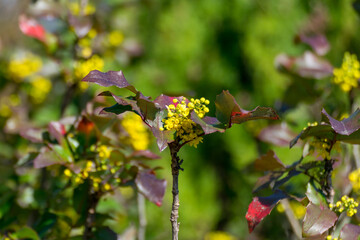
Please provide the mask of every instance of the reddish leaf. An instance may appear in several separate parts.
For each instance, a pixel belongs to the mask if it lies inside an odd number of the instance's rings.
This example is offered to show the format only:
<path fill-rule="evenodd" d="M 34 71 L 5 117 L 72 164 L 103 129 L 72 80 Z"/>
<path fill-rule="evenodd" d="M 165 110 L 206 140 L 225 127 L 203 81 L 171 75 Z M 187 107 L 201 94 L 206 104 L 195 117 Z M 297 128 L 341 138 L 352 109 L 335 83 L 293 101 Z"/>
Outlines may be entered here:
<path fill-rule="evenodd" d="M 105 87 L 115 86 L 119 88 L 126 88 L 136 94 L 138 92 L 133 86 L 128 83 L 123 74 L 122 71 L 117 71 L 119 72 L 113 71 L 109 71 L 105 73 L 101 72 L 97 70 L 93 70 L 86 76 L 81 81 L 97 83 L 98 84 Z"/>
<path fill-rule="evenodd" d="M 43 42 L 45 41 L 45 37 L 46 33 L 44 27 L 38 23 L 35 19 L 31 18 L 27 18 L 25 15 L 21 15 L 19 18 L 19 27 L 21 31 L 22 32 L 26 35 L 37 39 Z"/>
<path fill-rule="evenodd" d="M 157 141 L 157 144 L 160 151 L 161 151 L 165 150 L 168 144 L 169 143 L 173 141 L 174 141 L 174 130 L 168 130 L 160 131 L 160 126 L 161 128 L 163 124 L 162 119 L 164 118 L 165 112 L 164 110 L 160 110 L 156 115 L 155 119 L 152 121 L 147 121 L 151 129 L 151 130 Z"/>
<path fill-rule="evenodd" d="M 166 109 L 166 105 L 167 106 L 171 104 L 177 105 L 177 103 L 174 103 L 173 100 L 176 99 L 177 99 L 179 103 L 183 98 L 182 96 L 175 97 L 171 97 L 166 95 L 161 94 L 161 95 L 157 97 L 154 101 L 154 102 L 158 108 L 162 109 Z"/>
<path fill-rule="evenodd" d="M 23 128 L 25 129 L 21 129 L 19 133 L 22 137 L 34 143 L 41 143 L 43 141 L 42 136 L 43 131 L 39 129 L 31 128 Z"/>
<path fill-rule="evenodd" d="M 128 157 L 127 158 L 131 159 L 135 158 L 136 159 L 160 159 L 161 157 L 148 150 L 138 150 L 140 151 L 135 151 Z"/>
<path fill-rule="evenodd" d="M 307 50 L 302 56 L 298 57 L 290 57 L 284 54 L 279 55 L 275 60 L 275 64 L 278 69 L 284 70 L 290 73 L 299 75 L 299 76 L 307 78 L 312 78 L 319 79 L 330 76 L 332 75 L 333 69 L 332 65 L 327 61 L 320 58 Z"/>
<path fill-rule="evenodd" d="M 330 228 L 334 225 L 337 219 L 337 215 L 332 211 L 326 207 L 320 206 L 315 205 L 311 203 L 309 203 L 303 222 L 303 237 L 313 237 L 321 235 Z"/>
<path fill-rule="evenodd" d="M 191 119 L 196 123 L 200 125 L 203 130 L 205 134 L 210 134 L 216 132 L 224 132 L 225 130 L 221 128 L 215 127 L 221 124 L 220 123 L 216 118 L 207 116 L 201 119 L 198 116 L 195 112 L 192 112 L 191 115 Z"/>
<path fill-rule="evenodd" d="M 254 197 L 252 201 L 249 206 L 248 210 L 246 214 L 246 218 L 248 223 L 249 232 L 251 233 L 257 225 L 261 222 L 263 218 L 270 214 L 272 210 L 280 200 L 288 197 L 286 194 L 280 191 L 276 191 L 273 195 L 266 197 Z"/>
<path fill-rule="evenodd" d="M 360 110 L 359 108 L 348 118 L 343 119 L 345 120 L 339 121 L 331 117 L 325 110 L 325 109 L 322 110 L 322 114 L 327 118 L 333 130 L 337 133 L 343 135 L 347 135 L 347 136 L 353 133 L 359 129 L 360 127 L 360 121 L 359 123 L 360 117 Z"/>
<path fill-rule="evenodd" d="M 258 136 L 258 138 L 262 141 L 269 143 L 271 143 L 277 146 L 288 146 L 292 139 L 296 138 L 296 134 L 289 129 L 286 124 L 275 124 L 277 125 L 272 125 L 263 129 Z"/>
<path fill-rule="evenodd" d="M 269 150 L 266 155 L 261 156 L 260 158 L 256 159 L 254 165 L 255 169 L 260 170 L 266 171 L 273 170 L 280 168 L 285 168 L 285 166 L 272 150 Z"/>
<path fill-rule="evenodd" d="M 65 162 L 54 152 L 46 149 L 44 147 L 41 152 L 39 154 L 34 160 L 34 168 L 41 168 L 49 166 L 56 164 L 60 164 Z"/>
<path fill-rule="evenodd" d="M 330 49 L 330 45 L 325 36 L 321 34 L 311 35 L 310 35 L 301 34 L 296 37 L 295 41 L 302 42 L 309 45 L 316 53 L 317 54 L 321 56 L 325 55 L 329 50 Z"/>
<path fill-rule="evenodd" d="M 162 201 L 165 193 L 166 185 L 167 185 L 166 180 L 161 180 L 156 178 L 153 174 L 147 172 L 143 172 L 139 171 L 137 175 L 135 181 L 137 187 L 140 193 L 141 193 L 152 202 L 156 204 L 157 206 L 161 206 L 162 205 Z"/>
<path fill-rule="evenodd" d="M 360 235 L 360 226 L 352 224 L 346 224 L 342 229 L 340 234 L 340 238 L 343 240 L 358 240 Z"/>
<path fill-rule="evenodd" d="M 48 126 L 49 133 L 54 137 L 55 137 L 59 144 L 61 145 L 64 139 L 64 135 L 66 134 L 65 126 L 62 124 L 58 122 L 50 122 Z"/>
<path fill-rule="evenodd" d="M 246 121 L 260 119 L 270 119 L 275 120 L 280 119 L 273 109 L 264 107 L 257 107 L 251 111 L 247 111 L 240 108 L 235 99 L 228 91 L 223 91 L 221 94 L 217 95 L 215 102 L 216 110 L 216 116 L 219 121 L 224 124 L 224 128 L 230 128 L 233 123 L 238 124 L 242 123 Z"/>
<path fill-rule="evenodd" d="M 82 116 L 82 117 L 79 123 L 78 122 L 77 130 L 82 133 L 83 133 L 88 136 L 94 129 L 95 125 L 94 123 L 84 116 Z"/>

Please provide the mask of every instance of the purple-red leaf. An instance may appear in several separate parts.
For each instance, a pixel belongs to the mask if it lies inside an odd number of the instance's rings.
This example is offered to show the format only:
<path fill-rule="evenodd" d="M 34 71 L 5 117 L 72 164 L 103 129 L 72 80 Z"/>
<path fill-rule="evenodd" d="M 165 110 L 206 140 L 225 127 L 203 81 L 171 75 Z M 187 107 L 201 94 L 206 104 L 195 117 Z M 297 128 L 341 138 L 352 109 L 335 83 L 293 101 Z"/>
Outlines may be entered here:
<path fill-rule="evenodd" d="M 333 130 L 337 133 L 343 135 L 347 135 L 347 136 L 353 133 L 359 129 L 360 127 L 360 121 L 359 123 L 360 117 L 360 110 L 359 108 L 348 118 L 343 119 L 345 120 L 339 121 L 331 117 L 325 110 L 325 109 L 322 110 L 322 114 L 327 118 Z"/>
<path fill-rule="evenodd" d="M 195 112 L 192 112 L 191 115 L 191 119 L 196 123 L 200 125 L 203 130 L 205 134 L 210 134 L 216 132 L 224 132 L 225 130 L 221 128 L 215 127 L 220 124 L 221 124 L 216 118 L 207 116 L 201 119 Z"/>
<path fill-rule="evenodd" d="M 296 134 L 289 129 L 286 124 L 275 124 L 277 125 L 272 125 L 263 129 L 259 134 L 258 137 L 260 140 L 269 143 L 271 143 L 277 146 L 288 146 L 292 139 L 296 138 Z"/>
<path fill-rule="evenodd" d="M 254 110 L 248 111 L 241 109 L 233 96 L 227 91 L 223 91 L 221 94 L 217 95 L 215 102 L 216 110 L 216 118 L 222 123 L 223 123 L 225 128 L 228 128 L 232 126 L 232 124 L 239 124 L 249 120 L 266 119 L 270 119 L 275 120 L 280 119 L 276 113 L 272 108 L 260 107 L 256 107 Z"/>
<path fill-rule="evenodd" d="M 305 78 L 312 78 L 319 79 L 330 76 L 332 75 L 333 69 L 332 65 L 327 61 L 319 57 L 308 51 L 299 57 L 291 57 L 284 54 L 277 56 L 275 60 L 275 64 L 278 69 L 287 71 L 287 72 L 298 75 Z"/>
<path fill-rule="evenodd" d="M 360 226 L 352 224 L 346 224 L 342 229 L 340 234 L 340 238 L 343 240 L 358 240 L 360 235 Z"/>
<path fill-rule="evenodd" d="M 23 128 L 25 129 L 20 129 L 20 130 L 19 134 L 24 138 L 34 143 L 41 143 L 43 141 L 42 136 L 43 131 L 39 129 L 31 128 Z"/>
<path fill-rule="evenodd" d="M 62 144 L 64 139 L 64 135 L 66 134 L 65 126 L 59 122 L 50 122 L 48 125 L 48 129 L 51 136 L 52 136 L 57 140 L 60 145 Z"/>
<path fill-rule="evenodd" d="M 135 151 L 128 157 L 126 158 L 133 159 L 143 159 L 147 160 L 150 159 L 150 160 L 154 159 L 158 159 L 162 158 L 158 155 L 148 150 L 138 150 L 140 151 Z"/>
<path fill-rule="evenodd" d="M 41 168 L 49 166 L 56 164 L 59 164 L 64 163 L 64 159 L 63 161 L 54 151 L 50 151 L 44 148 L 34 160 L 34 168 Z"/>
<path fill-rule="evenodd" d="M 280 200 L 288 197 L 286 194 L 281 191 L 276 191 L 273 195 L 266 197 L 254 197 L 252 201 L 249 206 L 248 210 L 246 214 L 246 218 L 248 223 L 249 232 L 251 233 L 258 224 L 263 220 L 263 218 L 270 214 L 272 210 Z"/>
<path fill-rule="evenodd" d="M 260 158 L 256 159 L 254 165 L 255 169 L 259 170 L 266 171 L 272 170 L 280 168 L 285 168 L 285 166 L 272 150 L 269 150 L 266 155 L 261 156 Z"/>
<path fill-rule="evenodd" d="M 301 35 L 297 36 L 296 41 L 299 41 L 309 45 L 316 53 L 317 54 L 321 56 L 325 55 L 329 50 L 330 49 L 330 45 L 326 38 L 323 34 L 310 35 L 300 34 Z"/>
<path fill-rule="evenodd" d="M 303 237 L 313 237 L 321 235 L 330 228 L 334 225 L 337 219 L 337 215 L 332 211 L 326 207 L 320 206 L 315 205 L 311 203 L 309 203 L 303 222 Z"/>
<path fill-rule="evenodd" d="M 160 110 L 156 115 L 155 119 L 152 121 L 147 121 L 148 125 L 150 126 L 151 130 L 157 141 L 157 144 L 160 151 L 163 151 L 167 147 L 170 142 L 174 141 L 174 135 L 175 131 L 173 130 L 168 130 L 160 131 L 160 127 L 164 126 L 163 125 L 162 119 L 164 118 L 165 112 L 164 110 Z"/>
<path fill-rule="evenodd" d="M 105 73 L 102 72 L 97 70 L 92 70 L 88 75 L 84 77 L 82 81 L 95 83 L 105 87 L 115 86 L 119 88 L 126 88 L 136 94 L 138 92 L 133 86 L 128 83 L 123 74 L 122 71 L 109 71 Z"/>
<path fill-rule="evenodd" d="M 166 185 L 166 180 L 161 180 L 156 178 L 156 176 L 150 173 L 142 171 L 139 171 L 137 175 L 135 181 L 137 187 L 140 193 L 141 193 L 152 202 L 156 204 L 157 206 L 161 206 L 162 205 L 162 201 L 165 193 Z"/>

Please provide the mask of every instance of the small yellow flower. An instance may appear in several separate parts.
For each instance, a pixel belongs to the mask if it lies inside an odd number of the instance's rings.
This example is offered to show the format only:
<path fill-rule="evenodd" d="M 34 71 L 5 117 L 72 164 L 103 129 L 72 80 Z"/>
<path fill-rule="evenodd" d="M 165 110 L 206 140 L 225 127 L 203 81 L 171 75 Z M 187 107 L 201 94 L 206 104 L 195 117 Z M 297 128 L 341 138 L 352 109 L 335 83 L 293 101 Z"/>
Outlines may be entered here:
<path fill-rule="evenodd" d="M 89 72 L 93 70 L 97 70 L 102 71 L 104 66 L 104 60 L 97 55 L 93 55 L 90 59 L 84 61 L 80 61 L 75 63 L 75 76 L 79 79 L 81 79 L 86 76 Z"/>
<path fill-rule="evenodd" d="M 66 177 L 71 177 L 72 176 L 72 172 L 68 169 L 65 169 L 64 171 L 64 175 L 68 176 Z"/>
<path fill-rule="evenodd" d="M 122 32 L 116 30 L 111 32 L 110 32 L 108 36 L 108 41 L 110 45 L 115 47 L 120 45 L 123 41 L 124 40 L 124 36 Z"/>
<path fill-rule="evenodd" d="M 341 68 L 335 68 L 333 71 L 334 79 L 333 77 L 333 82 L 338 85 L 340 85 L 341 89 L 345 92 L 349 92 L 352 88 L 357 88 L 358 86 L 358 81 L 360 77 L 360 63 L 358 60 L 356 55 L 346 52 L 344 56 L 343 61 Z"/>
<path fill-rule="evenodd" d="M 124 114 L 124 118 L 122 119 L 121 124 L 125 130 L 128 134 L 128 136 L 124 140 L 130 144 L 135 150 L 143 150 L 147 149 L 150 143 L 150 136 L 148 131 L 147 128 L 142 121 L 141 117 L 136 114 L 132 112 L 127 112 L 129 113 Z"/>
<path fill-rule="evenodd" d="M 9 74 L 13 77 L 15 81 L 20 81 L 25 78 L 28 77 L 41 70 L 43 64 L 41 58 L 31 53 L 25 53 L 25 54 L 17 56 L 10 60 L 8 67 Z"/>
<path fill-rule="evenodd" d="M 99 157 L 102 159 L 108 159 L 110 157 L 112 150 L 111 148 L 106 146 L 107 145 L 103 145 L 99 146 L 97 150 L 99 154 Z"/>
<path fill-rule="evenodd" d="M 345 209 L 347 213 L 347 216 L 351 217 L 357 213 L 358 202 L 353 199 L 355 198 L 350 198 L 346 195 L 344 195 L 343 197 L 342 195 L 341 201 L 337 201 L 335 205 L 335 207 L 333 204 L 329 204 L 330 209 L 336 212 L 342 213 Z"/>

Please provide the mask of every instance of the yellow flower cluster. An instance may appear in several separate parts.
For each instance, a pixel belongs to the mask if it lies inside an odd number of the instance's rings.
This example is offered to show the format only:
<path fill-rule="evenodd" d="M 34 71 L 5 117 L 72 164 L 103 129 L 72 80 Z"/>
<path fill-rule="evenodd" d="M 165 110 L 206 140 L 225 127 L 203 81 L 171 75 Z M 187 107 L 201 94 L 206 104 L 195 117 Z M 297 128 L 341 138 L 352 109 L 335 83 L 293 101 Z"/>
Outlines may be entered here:
<path fill-rule="evenodd" d="M 104 60 L 98 56 L 96 55 L 95 55 L 90 58 L 84 61 L 79 61 L 75 63 L 75 71 L 74 73 L 76 78 L 81 79 L 85 77 L 89 72 L 93 70 L 97 70 L 102 71 L 104 66 Z M 85 82 L 80 82 L 80 88 L 83 90 L 85 90 L 88 86 L 89 85 Z"/>
<path fill-rule="evenodd" d="M 187 103 L 187 99 L 183 98 L 180 102 L 176 99 L 172 99 L 174 104 L 167 105 L 168 114 L 166 119 L 163 118 L 164 126 L 160 128 L 161 131 L 166 130 L 176 130 L 176 136 L 180 138 L 183 142 L 189 142 L 189 145 L 195 147 L 202 141 L 202 137 L 198 137 L 203 133 L 202 129 L 197 127 L 196 123 L 192 120 L 190 118 L 191 111 L 193 111 L 202 119 L 208 111 L 209 113 L 209 108 L 205 106 L 209 104 L 209 101 L 204 98 L 198 99 L 192 99 Z"/>
<path fill-rule="evenodd" d="M 31 79 L 31 89 L 29 94 L 32 99 L 33 102 L 38 104 L 43 102 L 46 98 L 52 87 L 52 85 L 51 81 L 47 78 L 41 76 L 37 76 Z"/>
<path fill-rule="evenodd" d="M 305 207 L 300 203 L 296 201 L 290 201 L 290 204 L 289 202 L 292 211 L 297 219 L 302 219 L 305 215 L 306 211 L 306 207 Z M 285 209 L 282 203 L 278 204 L 276 209 L 277 209 L 278 212 L 282 213 L 286 210 Z"/>
<path fill-rule="evenodd" d="M 326 240 L 343 240 L 340 238 L 335 238 L 337 237 L 334 238 L 330 235 L 329 234 L 326 238 Z"/>
<path fill-rule="evenodd" d="M 333 204 L 329 204 L 329 208 L 334 211 L 337 212 L 342 213 L 345 209 L 347 212 L 347 216 L 351 217 L 352 216 L 357 213 L 357 209 L 354 209 L 358 207 L 358 202 L 353 199 L 355 198 L 350 198 L 346 195 L 344 195 L 343 197 L 342 195 L 341 201 L 337 201 L 335 205 Z"/>
<path fill-rule="evenodd" d="M 96 10 L 95 6 L 89 3 L 87 4 L 85 8 L 82 9 L 82 13 L 81 10 L 81 6 L 79 2 L 80 1 L 72 1 L 74 2 L 70 2 L 68 7 L 72 15 L 79 16 L 81 14 L 85 15 L 89 15 L 93 14 Z"/>
<path fill-rule="evenodd" d="M 354 171 L 350 173 L 348 177 L 353 187 L 354 192 L 359 193 L 360 193 L 360 168 L 356 170 L 354 170 Z"/>
<path fill-rule="evenodd" d="M 21 100 L 18 95 L 14 94 L 13 94 L 9 96 L 4 96 L 1 98 L 0 99 L 0 116 L 3 117 L 10 117 L 12 113 L 12 109 L 10 108 L 20 105 Z"/>
<path fill-rule="evenodd" d="M 18 58 L 10 60 L 8 67 L 9 74 L 13 77 L 15 81 L 19 81 L 39 71 L 42 67 L 42 62 L 41 58 L 37 56 L 30 53 L 25 53 L 24 55 Z"/>
<path fill-rule="evenodd" d="M 140 116 L 132 112 L 127 112 L 129 113 L 124 114 L 124 118 L 122 119 L 121 124 L 125 130 L 128 134 L 128 137 L 124 139 L 136 150 L 144 150 L 148 148 L 150 141 L 150 136 L 148 130 L 144 124 Z"/>
<path fill-rule="evenodd" d="M 307 130 L 305 129 L 308 127 L 313 127 L 318 125 L 318 122 L 310 123 L 310 121 L 307 125 L 307 127 L 306 127 L 303 128 L 303 130 Z"/>
<path fill-rule="evenodd" d="M 102 145 L 98 147 L 97 152 L 98 150 L 98 154 L 100 158 L 101 159 L 108 159 L 110 157 L 112 149 L 106 146 L 106 145 Z"/>
<path fill-rule="evenodd" d="M 235 237 L 234 237 L 229 234 L 225 232 L 219 231 L 214 231 L 216 232 L 211 232 L 205 235 L 204 240 L 235 240 Z"/>
<path fill-rule="evenodd" d="M 318 149 L 318 153 L 317 157 L 321 156 L 324 159 L 330 159 L 330 156 L 331 142 L 329 139 L 325 138 L 320 138 L 314 137 L 310 143 L 311 149 L 310 148 L 310 153 L 311 155 L 314 151 L 314 149 Z M 337 151 L 341 151 L 340 145 L 341 144 L 337 142 L 333 145 L 332 149 L 333 149 Z"/>
<path fill-rule="evenodd" d="M 97 32 L 95 29 L 91 29 L 85 37 L 80 39 L 78 43 L 79 49 L 79 55 L 84 58 L 89 58 L 93 53 L 91 46 L 92 46 L 92 40 L 97 36 Z"/>
<path fill-rule="evenodd" d="M 343 61 L 341 68 L 335 68 L 333 71 L 334 78 L 333 81 L 336 84 L 340 85 L 341 89 L 345 92 L 349 92 L 352 88 L 354 88 L 358 87 L 358 81 L 360 77 L 360 63 L 358 60 L 356 55 L 346 52 L 344 56 Z"/>
<path fill-rule="evenodd" d="M 108 43 L 112 46 L 116 47 L 120 45 L 123 41 L 124 40 L 124 36 L 123 33 L 117 30 L 113 30 L 115 31 L 110 32 L 107 37 L 108 39 Z"/>

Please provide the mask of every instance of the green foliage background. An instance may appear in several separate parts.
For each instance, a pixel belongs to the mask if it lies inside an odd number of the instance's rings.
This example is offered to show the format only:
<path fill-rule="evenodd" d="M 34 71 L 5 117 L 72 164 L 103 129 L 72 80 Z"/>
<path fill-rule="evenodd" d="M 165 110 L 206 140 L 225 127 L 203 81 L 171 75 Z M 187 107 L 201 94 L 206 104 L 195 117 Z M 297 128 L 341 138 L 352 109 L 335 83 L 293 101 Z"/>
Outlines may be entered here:
<path fill-rule="evenodd" d="M 293 55 L 299 55 L 307 48 L 302 45 L 294 45 L 293 38 L 305 24 L 316 7 L 321 7 L 328 19 L 326 33 L 332 48 L 328 54 L 328 58 L 333 65 L 338 66 L 345 50 L 350 49 L 355 52 L 360 51 L 358 43 L 360 39 L 358 33 L 359 19 L 351 5 L 351 1 L 324 1 L 282 0 L 274 1 L 246 0 L 220 1 L 216 0 L 180 1 L 161 0 L 127 1 L 108 0 L 92 2 L 99 8 L 104 4 L 112 8 L 112 19 L 107 19 L 105 15 L 100 21 L 114 29 L 120 28 L 126 37 L 136 38 L 142 47 L 144 53 L 125 64 L 120 61 L 105 62 L 104 70 L 122 70 L 127 80 L 145 94 L 154 98 L 162 93 L 169 95 L 183 95 L 207 98 L 213 103 L 217 94 L 227 88 L 237 99 L 242 108 L 250 110 L 259 105 L 263 106 L 276 107 L 290 81 L 289 77 L 278 72 L 274 66 L 274 59 L 280 53 L 284 52 Z M 206 233 L 213 231 L 225 231 L 240 239 L 248 239 L 247 223 L 244 217 L 252 197 L 251 192 L 256 180 L 262 173 L 253 171 L 253 162 L 260 154 L 264 154 L 270 147 L 255 138 L 260 129 L 268 124 L 264 120 L 234 127 L 224 134 L 217 133 L 204 137 L 204 143 L 199 145 L 197 149 L 186 147 L 179 154 L 184 160 L 182 167 L 186 170 L 180 174 L 180 240 L 202 239 Z M 169 154 L 167 150 L 160 154 L 164 158 L 156 163 L 164 168 L 158 175 L 169 180 L 163 206 L 159 207 L 150 202 L 146 202 L 148 224 L 147 229 L 147 239 L 169 239 L 171 232 L 169 218 L 171 207 L 171 178 Z M 7 184 L 14 184 L 9 176 L 16 161 L 14 157 L 17 148 L 25 144 L 22 140 L 1 131 L 0 138 L 0 182 Z M 286 235 L 290 228 L 284 215 L 274 211 L 259 227 L 255 234 L 261 239 L 286 239 Z M 41 106 L 37 115 L 31 117 L 40 125 L 59 117 L 59 94 L 49 98 L 48 104 Z M 282 109 L 277 109 L 282 118 L 294 121 L 294 128 L 299 130 L 309 121 L 313 121 L 301 107 L 282 115 Z M 299 156 L 301 149 L 275 148 L 276 153 L 286 163 L 290 163 L 294 155 Z M 80 112 L 79 106 L 84 106 L 84 98 L 76 98 L 70 105 L 68 112 Z M 19 41 L 9 41 L 4 44 L 14 49 L 21 47 L 29 40 L 23 35 Z M 101 205 L 104 211 L 110 211 L 120 207 L 109 201 Z M 129 222 L 136 221 L 135 210 L 128 212 Z M 1 88 L 7 85 L 7 79 L 0 74 Z M 88 94 L 86 99 L 91 99 L 94 94 Z M 0 201 L 0 208 L 10 207 L 3 205 Z M 157 153 L 155 144 L 151 148 Z M 34 43 L 34 49 L 40 48 Z"/>

